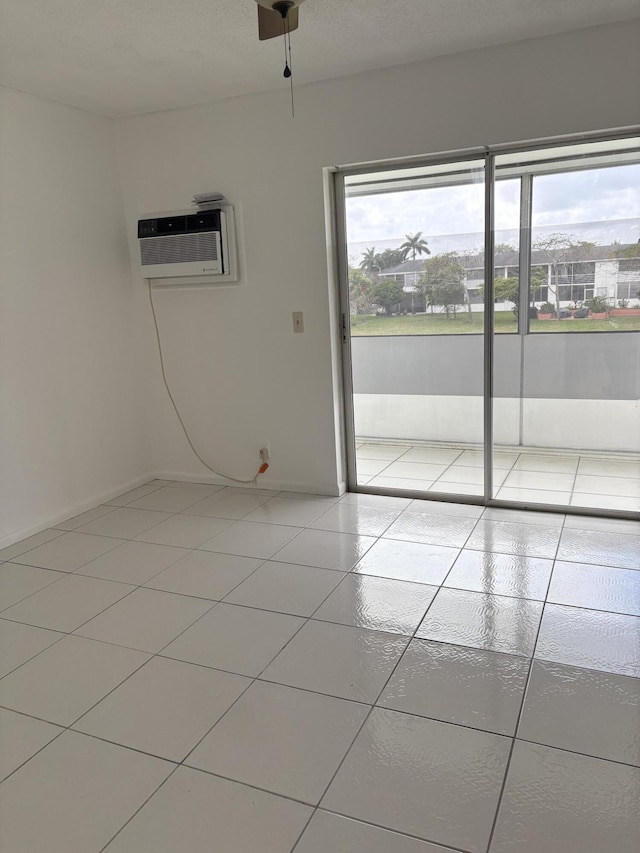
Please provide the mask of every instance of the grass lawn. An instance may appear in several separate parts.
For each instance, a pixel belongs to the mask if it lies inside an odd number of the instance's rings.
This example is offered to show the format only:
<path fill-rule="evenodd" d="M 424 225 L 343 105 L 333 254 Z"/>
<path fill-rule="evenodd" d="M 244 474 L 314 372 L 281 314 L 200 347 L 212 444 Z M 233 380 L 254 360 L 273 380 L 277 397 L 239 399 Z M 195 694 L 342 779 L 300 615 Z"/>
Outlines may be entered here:
<path fill-rule="evenodd" d="M 447 319 L 445 314 L 424 314 L 392 316 L 366 315 L 351 316 L 351 336 L 391 336 L 414 335 L 463 334 L 482 334 L 484 329 L 484 314 L 480 312 L 471 314 L 472 322 L 469 322 L 469 314 L 463 311 L 454 319 Z M 612 317 L 607 320 L 576 319 L 558 320 L 531 320 L 530 331 L 548 333 L 586 331 L 623 331 L 640 330 L 640 317 Z M 500 333 L 517 333 L 516 318 L 511 311 L 495 312 L 495 332 Z"/>

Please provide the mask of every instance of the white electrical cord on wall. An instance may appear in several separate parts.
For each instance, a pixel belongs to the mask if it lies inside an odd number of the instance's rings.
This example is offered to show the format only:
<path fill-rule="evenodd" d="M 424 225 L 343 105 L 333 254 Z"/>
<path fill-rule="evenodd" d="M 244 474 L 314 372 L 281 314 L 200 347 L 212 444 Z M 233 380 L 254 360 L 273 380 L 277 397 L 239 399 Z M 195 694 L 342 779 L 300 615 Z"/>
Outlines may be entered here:
<path fill-rule="evenodd" d="M 198 452 L 193 444 L 169 386 L 166 375 L 161 341 L 157 318 L 152 293 L 152 288 L 151 281 L 147 279 L 149 299 L 155 330 L 163 382 L 170 400 L 188 443 L 191 449 L 199 461 L 210 471 L 216 475 L 236 483 L 245 484 L 256 484 L 258 476 L 266 470 L 263 464 L 254 477 L 250 479 L 241 479 L 230 476 L 215 469 L 206 462 Z"/>

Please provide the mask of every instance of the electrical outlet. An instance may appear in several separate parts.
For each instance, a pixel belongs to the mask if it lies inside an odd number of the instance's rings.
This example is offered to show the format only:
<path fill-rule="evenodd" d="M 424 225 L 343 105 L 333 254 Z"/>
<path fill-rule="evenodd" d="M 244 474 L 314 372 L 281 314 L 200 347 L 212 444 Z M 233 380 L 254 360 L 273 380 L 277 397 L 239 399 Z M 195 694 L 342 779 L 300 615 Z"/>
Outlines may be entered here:
<path fill-rule="evenodd" d="M 264 442 L 260 448 L 259 453 L 260 459 L 262 463 L 268 463 L 270 459 L 270 450 L 268 442 Z"/>

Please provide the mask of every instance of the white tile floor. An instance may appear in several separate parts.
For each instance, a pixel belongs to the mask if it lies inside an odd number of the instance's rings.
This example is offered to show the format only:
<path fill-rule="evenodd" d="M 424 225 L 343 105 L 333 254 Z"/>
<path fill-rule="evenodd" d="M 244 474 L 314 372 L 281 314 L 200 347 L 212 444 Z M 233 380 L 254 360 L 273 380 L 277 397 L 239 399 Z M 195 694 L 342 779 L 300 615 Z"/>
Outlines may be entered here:
<path fill-rule="evenodd" d="M 293 853 L 637 853 L 640 825 L 640 523 L 357 495 L 337 499 L 157 481 L 0 552 L 1 853 Z M 467 454 L 460 469 L 478 470 Z"/>
<path fill-rule="evenodd" d="M 496 448 L 494 454 L 494 498 L 533 504 L 547 504 L 640 512 L 640 455 L 629 453 L 592 453 L 543 451 L 525 448 L 515 449 Z M 362 438 L 356 440 L 356 455 L 358 483 L 382 488 L 454 494 L 483 495 L 483 456 L 481 450 L 427 443 L 415 444 Z"/>

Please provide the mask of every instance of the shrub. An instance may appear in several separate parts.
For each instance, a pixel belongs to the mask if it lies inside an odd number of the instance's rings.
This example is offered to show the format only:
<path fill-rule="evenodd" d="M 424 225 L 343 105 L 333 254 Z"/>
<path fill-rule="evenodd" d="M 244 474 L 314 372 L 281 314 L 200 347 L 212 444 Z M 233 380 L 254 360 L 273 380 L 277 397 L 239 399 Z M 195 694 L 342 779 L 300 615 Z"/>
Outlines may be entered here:
<path fill-rule="evenodd" d="M 605 297 L 595 296 L 589 300 L 587 300 L 587 304 L 590 309 L 592 313 L 606 313 L 608 309 L 608 305 L 607 301 Z"/>
<path fill-rule="evenodd" d="M 384 309 L 386 315 L 391 315 L 393 307 L 401 303 L 405 295 L 402 286 L 391 279 L 383 278 L 373 285 L 370 291 L 370 297 L 372 302 Z"/>

